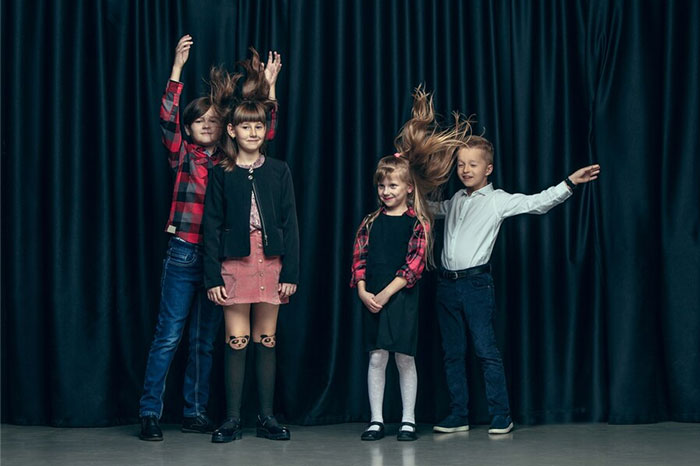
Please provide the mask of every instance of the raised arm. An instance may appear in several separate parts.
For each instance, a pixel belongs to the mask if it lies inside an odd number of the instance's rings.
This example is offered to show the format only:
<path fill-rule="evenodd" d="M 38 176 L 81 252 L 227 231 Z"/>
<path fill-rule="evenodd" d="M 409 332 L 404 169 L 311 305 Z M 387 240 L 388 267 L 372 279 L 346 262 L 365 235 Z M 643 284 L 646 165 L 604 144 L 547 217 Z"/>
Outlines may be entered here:
<path fill-rule="evenodd" d="M 172 168 L 178 167 L 182 143 L 182 136 L 180 126 L 180 117 L 179 112 L 180 100 L 183 84 L 179 81 L 181 75 L 182 69 L 188 58 L 190 49 L 193 43 L 191 36 L 185 35 L 179 41 L 176 47 L 175 56 L 169 81 L 162 99 L 160 111 L 160 124 L 162 135 L 162 141 L 169 153 L 169 160 Z"/>
<path fill-rule="evenodd" d="M 279 53 L 270 51 L 268 55 L 268 60 L 264 67 L 264 75 L 270 87 L 268 96 L 269 100 L 273 101 L 274 105 L 269 114 L 267 124 L 267 130 L 266 139 L 271 140 L 275 138 L 278 119 L 279 107 L 277 102 L 276 93 L 276 82 L 282 66 L 281 60 L 281 56 Z"/>
<path fill-rule="evenodd" d="M 269 100 L 276 101 L 276 82 L 282 66 L 281 55 L 277 52 L 270 51 L 268 54 L 268 58 L 267 62 L 264 66 L 264 74 L 270 88 L 268 96 Z"/>

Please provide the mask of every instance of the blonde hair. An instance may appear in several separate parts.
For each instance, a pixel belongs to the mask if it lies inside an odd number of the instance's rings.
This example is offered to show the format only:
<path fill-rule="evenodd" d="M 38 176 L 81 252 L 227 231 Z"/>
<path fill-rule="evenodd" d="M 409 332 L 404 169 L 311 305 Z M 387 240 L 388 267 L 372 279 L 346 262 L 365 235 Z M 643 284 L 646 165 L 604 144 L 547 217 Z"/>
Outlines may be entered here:
<path fill-rule="evenodd" d="M 472 135 L 465 143 L 465 148 L 473 148 L 482 150 L 485 153 L 484 158 L 488 164 L 493 164 L 494 160 L 494 148 L 491 142 L 482 136 L 478 136 Z"/>
<path fill-rule="evenodd" d="M 213 67 L 210 71 L 210 99 L 216 110 L 221 115 L 224 129 L 229 125 L 236 126 L 245 122 L 260 122 L 266 125 L 268 113 L 274 105 L 268 98 L 270 86 L 264 75 L 264 66 L 257 51 L 253 47 L 249 47 L 252 54 L 250 58 L 236 63 L 244 69 L 245 74 L 240 72 L 232 74 L 221 67 Z M 239 150 L 237 141 L 229 136 L 228 131 L 223 131 L 218 145 L 226 155 L 221 162 L 222 167 L 227 171 L 233 170 L 236 166 L 236 160 Z M 239 94 L 237 90 L 238 83 L 245 76 Z M 264 154 L 264 143 L 260 150 Z"/>
<path fill-rule="evenodd" d="M 413 186 L 413 193 L 409 197 L 409 203 L 415 211 L 417 220 L 423 227 L 426 237 L 426 250 L 425 259 L 427 268 L 434 268 L 433 251 L 434 237 L 432 226 L 434 220 L 427 203 L 428 196 L 438 194 L 438 188 L 448 180 L 454 164 L 457 149 L 466 145 L 471 134 L 471 125 L 469 119 L 464 119 L 458 114 L 453 114 L 454 124 L 446 129 L 441 129 L 437 123 L 431 94 L 426 92 L 422 85 L 415 89 L 413 95 L 412 118 L 404 124 L 394 142 L 399 156 L 392 155 L 380 159 L 374 177 L 375 186 L 386 177 L 395 173 L 405 182 Z M 369 230 L 381 211 L 381 207 L 364 218 L 358 231 L 365 227 Z"/>

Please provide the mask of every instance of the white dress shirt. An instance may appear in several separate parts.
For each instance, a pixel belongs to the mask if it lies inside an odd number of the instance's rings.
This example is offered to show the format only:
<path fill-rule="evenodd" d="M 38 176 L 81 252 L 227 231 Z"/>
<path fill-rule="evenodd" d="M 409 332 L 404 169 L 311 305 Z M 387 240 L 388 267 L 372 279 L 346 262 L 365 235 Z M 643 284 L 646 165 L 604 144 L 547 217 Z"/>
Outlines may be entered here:
<path fill-rule="evenodd" d="M 564 181 L 537 194 L 531 195 L 508 193 L 500 189 L 494 189 L 491 183 L 469 195 L 464 188 L 457 192 L 451 199 L 440 202 L 429 202 L 430 206 L 437 218 L 445 218 L 444 247 L 441 258 L 442 266 L 446 269 L 454 271 L 482 265 L 488 263 L 502 222 L 509 217 L 525 213 L 543 214 L 570 197 L 572 192 Z"/>

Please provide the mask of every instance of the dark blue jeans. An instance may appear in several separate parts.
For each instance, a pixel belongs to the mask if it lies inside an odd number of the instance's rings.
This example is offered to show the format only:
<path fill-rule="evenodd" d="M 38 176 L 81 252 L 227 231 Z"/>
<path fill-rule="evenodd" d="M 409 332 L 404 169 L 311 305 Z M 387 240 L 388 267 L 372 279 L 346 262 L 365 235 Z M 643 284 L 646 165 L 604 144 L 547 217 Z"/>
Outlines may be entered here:
<path fill-rule="evenodd" d="M 467 330 L 483 372 L 490 416 L 510 414 L 505 375 L 501 356 L 497 347 L 493 324 L 493 316 L 495 309 L 495 302 L 492 276 L 488 271 L 477 275 L 453 280 L 440 277 L 438 284 L 438 317 L 442 339 L 446 377 L 451 399 L 451 413 L 463 417 L 468 417 L 468 387 L 466 375 L 466 346 Z"/>
<path fill-rule="evenodd" d="M 161 284 L 161 298 L 157 324 L 153 341 L 149 352 L 144 382 L 144 390 L 140 402 L 140 417 L 154 415 L 160 418 L 163 408 L 162 396 L 165 389 L 165 380 L 177 347 L 182 337 L 186 322 L 189 317 L 189 353 L 183 389 L 184 401 L 183 416 L 193 417 L 206 412 L 209 392 L 213 345 L 222 317 L 222 311 L 207 299 L 203 283 L 203 267 L 200 247 L 174 238 L 170 240 L 164 263 Z"/>

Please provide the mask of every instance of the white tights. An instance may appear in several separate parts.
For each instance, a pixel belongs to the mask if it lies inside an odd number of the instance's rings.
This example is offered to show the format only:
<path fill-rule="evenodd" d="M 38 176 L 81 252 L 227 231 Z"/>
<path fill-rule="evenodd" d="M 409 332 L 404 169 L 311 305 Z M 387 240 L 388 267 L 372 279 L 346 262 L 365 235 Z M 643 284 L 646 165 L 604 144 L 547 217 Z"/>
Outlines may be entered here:
<path fill-rule="evenodd" d="M 385 376 L 389 355 L 388 351 L 380 349 L 370 352 L 368 372 L 368 389 L 372 422 L 383 422 L 382 410 L 386 376 Z M 415 423 L 415 407 L 417 388 L 417 373 L 414 356 L 399 353 L 395 353 L 395 359 L 399 374 L 399 380 L 402 398 L 403 413 L 402 422 Z M 367 430 L 378 430 L 379 426 L 372 426 Z M 402 430 L 413 430 L 413 428 L 406 426 Z"/>

